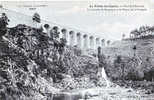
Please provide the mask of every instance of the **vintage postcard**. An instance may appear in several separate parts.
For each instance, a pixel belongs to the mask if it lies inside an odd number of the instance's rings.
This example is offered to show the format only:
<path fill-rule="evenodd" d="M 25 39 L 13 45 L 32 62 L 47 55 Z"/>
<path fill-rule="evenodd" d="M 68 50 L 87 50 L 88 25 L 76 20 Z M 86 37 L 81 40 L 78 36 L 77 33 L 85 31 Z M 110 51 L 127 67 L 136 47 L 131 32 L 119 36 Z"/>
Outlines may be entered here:
<path fill-rule="evenodd" d="M 99 1 L 95 0 L 77 1 L 72 0 L 58 1 L 0 1 L 0 100 L 154 100 L 154 0 L 103 0 Z"/>

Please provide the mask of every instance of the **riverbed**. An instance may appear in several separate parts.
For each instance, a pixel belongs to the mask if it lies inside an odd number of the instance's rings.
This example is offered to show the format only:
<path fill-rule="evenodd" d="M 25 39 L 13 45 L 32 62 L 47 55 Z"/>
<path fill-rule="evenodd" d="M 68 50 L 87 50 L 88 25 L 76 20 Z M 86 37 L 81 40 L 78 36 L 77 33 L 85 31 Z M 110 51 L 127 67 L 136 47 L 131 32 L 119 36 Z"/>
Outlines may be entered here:
<path fill-rule="evenodd" d="M 142 98 L 141 94 L 134 90 L 130 88 L 124 88 L 117 86 L 115 87 L 108 87 L 110 88 L 103 87 L 99 87 L 88 89 L 72 90 L 68 91 L 64 91 L 57 94 L 54 94 L 51 100 L 142 100 L 143 96 Z"/>

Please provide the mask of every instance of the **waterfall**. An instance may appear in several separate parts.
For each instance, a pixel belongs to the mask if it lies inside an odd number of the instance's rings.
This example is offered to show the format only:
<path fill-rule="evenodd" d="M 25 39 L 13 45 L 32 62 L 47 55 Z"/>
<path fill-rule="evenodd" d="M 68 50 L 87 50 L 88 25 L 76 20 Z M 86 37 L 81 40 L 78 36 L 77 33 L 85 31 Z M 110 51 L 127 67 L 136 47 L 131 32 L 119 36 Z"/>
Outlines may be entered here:
<path fill-rule="evenodd" d="M 109 81 L 106 74 L 104 67 L 107 66 L 106 62 L 106 58 L 104 54 L 102 52 L 102 48 L 100 47 L 97 48 L 97 53 L 98 57 L 97 58 L 99 65 L 100 68 L 102 68 L 100 74 L 102 78 L 106 81 L 107 86 L 105 87 L 109 87 Z"/>
<path fill-rule="evenodd" d="M 102 77 L 106 82 L 107 86 L 105 87 L 107 87 L 111 86 L 108 84 L 110 83 L 107 77 L 104 67 L 102 67 L 102 69 L 101 73 Z"/>

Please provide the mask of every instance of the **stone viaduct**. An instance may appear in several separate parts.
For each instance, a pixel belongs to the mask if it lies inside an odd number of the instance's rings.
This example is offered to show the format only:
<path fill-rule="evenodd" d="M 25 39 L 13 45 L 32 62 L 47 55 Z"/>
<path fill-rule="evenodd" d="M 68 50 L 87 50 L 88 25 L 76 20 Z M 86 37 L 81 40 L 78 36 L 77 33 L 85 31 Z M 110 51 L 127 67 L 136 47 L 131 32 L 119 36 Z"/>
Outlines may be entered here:
<path fill-rule="evenodd" d="M 104 36 L 103 38 L 101 33 L 100 35 L 98 34 L 96 35 L 95 33 L 91 33 L 83 32 L 79 30 L 64 26 L 54 23 L 47 21 L 41 19 L 41 23 L 42 25 L 47 24 L 51 25 L 49 26 L 51 27 L 47 30 L 45 31 L 47 32 L 55 26 L 59 27 L 60 37 L 66 38 L 67 42 L 67 45 L 74 46 L 76 46 L 82 49 L 83 50 L 95 50 L 99 47 L 98 46 L 104 47 L 105 45 L 105 41 Z M 8 28 L 9 27 L 13 27 L 17 25 L 18 24 L 25 24 L 29 26 L 32 26 L 33 27 L 37 25 L 39 23 L 37 23 L 32 20 L 32 16 L 30 16 L 17 12 L 7 9 L 3 8 L 0 8 L 0 12 L 2 13 L 2 12 L 6 13 L 8 17 L 10 20 Z"/>

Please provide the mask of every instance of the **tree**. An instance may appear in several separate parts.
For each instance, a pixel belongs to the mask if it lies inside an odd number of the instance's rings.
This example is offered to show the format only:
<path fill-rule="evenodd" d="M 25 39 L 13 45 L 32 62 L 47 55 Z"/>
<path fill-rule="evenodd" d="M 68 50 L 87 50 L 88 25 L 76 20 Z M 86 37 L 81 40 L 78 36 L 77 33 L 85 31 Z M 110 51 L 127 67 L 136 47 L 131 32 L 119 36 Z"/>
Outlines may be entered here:
<path fill-rule="evenodd" d="M 154 31 L 154 27 L 153 25 L 150 29 L 153 33 Z"/>
<path fill-rule="evenodd" d="M 149 26 L 149 30 L 152 34 L 154 31 L 154 26 L 150 27 Z"/>
<path fill-rule="evenodd" d="M 40 23 L 41 21 L 40 15 L 38 13 L 34 13 L 33 18 L 32 16 L 32 20 L 37 22 Z"/>
<path fill-rule="evenodd" d="M 140 36 L 144 36 L 149 32 L 148 29 L 150 27 L 146 26 L 142 26 L 139 28 Z"/>
<path fill-rule="evenodd" d="M 61 31 L 63 34 L 63 38 L 66 38 L 66 34 L 67 30 L 66 29 L 62 29 Z"/>
<path fill-rule="evenodd" d="M 109 40 L 107 40 L 107 45 L 110 45 L 111 41 Z"/>
<path fill-rule="evenodd" d="M 138 31 L 140 32 L 140 36 L 143 36 L 144 34 L 144 26 L 141 26 Z"/>
<path fill-rule="evenodd" d="M 140 32 L 136 29 L 130 32 L 130 34 L 131 34 L 135 37 L 133 38 L 137 38 L 140 34 Z"/>
<path fill-rule="evenodd" d="M 6 14 L 4 13 L 2 13 L 2 17 L 0 19 L 0 37 L 1 37 L 6 34 L 7 30 L 7 27 L 9 20 Z"/>
<path fill-rule="evenodd" d="M 130 32 L 130 36 L 131 36 L 133 35 L 134 37 L 135 38 L 144 36 L 149 35 L 151 35 L 154 30 L 154 27 L 146 26 L 141 26 L 139 29 L 135 29 Z M 131 38 L 131 37 L 130 37 L 130 38 Z"/>

